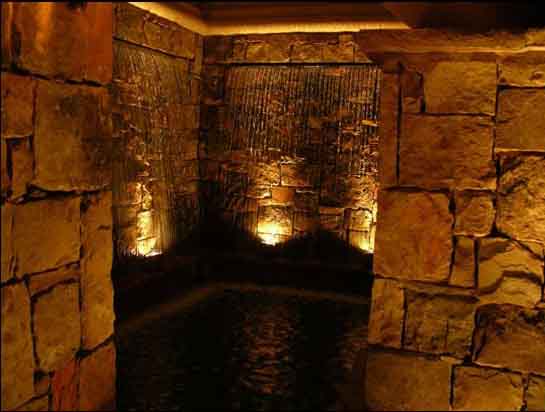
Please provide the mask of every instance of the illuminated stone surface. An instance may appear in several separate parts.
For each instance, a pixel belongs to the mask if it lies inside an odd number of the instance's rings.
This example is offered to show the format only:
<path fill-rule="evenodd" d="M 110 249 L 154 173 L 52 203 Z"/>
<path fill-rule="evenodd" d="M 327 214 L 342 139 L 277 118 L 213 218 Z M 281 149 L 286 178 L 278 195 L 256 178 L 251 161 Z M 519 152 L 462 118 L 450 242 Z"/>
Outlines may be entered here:
<path fill-rule="evenodd" d="M 75 87 L 40 80 L 37 91 L 36 135 L 34 141 L 36 165 L 36 175 L 33 184 L 47 190 L 68 190 L 82 189 L 93 190 L 100 189 L 110 184 L 111 180 L 111 127 L 109 95 L 106 89 L 82 86 Z"/>
<path fill-rule="evenodd" d="M 53 371 L 71 359 L 79 349 L 81 336 L 79 300 L 79 290 L 77 282 L 70 284 L 60 284 L 48 292 L 38 297 L 34 305 L 33 320 L 38 367 L 47 372 Z"/>
<path fill-rule="evenodd" d="M 74 359 L 55 372 L 51 381 L 52 405 L 52 410 L 59 411 L 77 410 L 78 406 L 78 395 L 77 391 L 79 376 L 79 361 Z"/>
<path fill-rule="evenodd" d="M 99 195 L 90 196 L 85 203 L 85 210 L 82 217 L 82 273 L 81 278 L 82 318 L 81 322 L 82 328 L 83 346 L 86 350 L 93 348 L 113 334 L 114 318 L 113 295 L 113 287 L 110 274 L 112 266 L 113 252 L 111 207 L 111 192 L 104 192 Z"/>
<path fill-rule="evenodd" d="M 385 346 L 400 348 L 402 335 L 404 312 L 404 291 L 395 281 L 378 278 L 374 280 L 372 294 L 372 301 L 369 324 L 368 338 L 368 342 L 372 344 L 381 344 Z"/>
<path fill-rule="evenodd" d="M 35 366 L 33 352 L 33 345 L 31 331 L 31 318 L 30 297 L 23 282 L 19 284 L 2 287 L 1 292 L 2 319 L 1 326 L 1 378 L 2 409 L 12 409 L 22 404 L 34 395 L 34 387 L 33 376 Z"/>
<path fill-rule="evenodd" d="M 470 350 L 476 299 L 467 297 L 432 295 L 406 291 L 406 315 L 403 347 L 420 352 L 443 354 L 448 353 L 462 359 Z"/>
<path fill-rule="evenodd" d="M 375 352 L 370 352 L 368 356 L 366 394 L 367 405 L 370 410 L 401 410 L 405 411 L 422 410 L 449 410 L 451 368 L 448 363 L 437 360 L 431 360 L 421 357 L 402 354 Z"/>
<path fill-rule="evenodd" d="M 449 282 L 452 285 L 467 288 L 471 288 L 475 286 L 475 256 L 474 243 L 472 239 L 464 237 L 458 237 L 456 241 L 454 260 L 451 276 Z"/>
<path fill-rule="evenodd" d="M 393 185 L 397 184 L 397 173 L 396 175 L 397 163 L 398 124 L 399 108 L 399 75 L 383 73 L 382 84 L 379 135 L 379 180 L 382 186 Z"/>
<path fill-rule="evenodd" d="M 496 150 L 509 149 L 513 149 L 535 151 L 545 151 L 545 140 L 541 132 L 545 127 L 545 116 L 543 116 L 543 107 L 545 107 L 545 90 L 539 89 L 506 89 L 499 92 L 498 112 L 496 134 Z M 543 75 L 545 78 L 545 71 Z"/>
<path fill-rule="evenodd" d="M 502 173 L 499 180 L 499 184 L 497 224 L 499 230 L 511 237 L 520 240 L 534 241 L 545 243 L 545 176 L 543 172 L 545 168 L 545 157 L 535 156 L 522 156 L 504 159 L 501 163 Z"/>
<path fill-rule="evenodd" d="M 47 396 L 42 396 L 40 397 L 32 400 L 17 409 L 17 411 L 48 411 L 49 409 L 49 397 Z"/>
<path fill-rule="evenodd" d="M 80 271 L 79 264 L 75 263 L 75 264 L 68 265 L 60 268 L 31 276 L 28 283 L 29 291 L 32 297 L 33 296 L 38 293 L 43 292 L 62 282 L 71 280 L 76 281 L 80 279 Z"/>
<path fill-rule="evenodd" d="M 456 217 L 454 233 L 458 235 L 485 236 L 491 232 L 495 217 L 495 211 L 491 194 L 465 191 L 463 192 L 456 192 L 455 197 L 456 211 L 455 213 Z"/>
<path fill-rule="evenodd" d="M 426 112 L 433 113 L 473 113 L 495 115 L 496 87 L 496 63 L 468 62 L 440 62 L 430 72 L 425 74 L 424 89 L 426 105 Z"/>
<path fill-rule="evenodd" d="M 543 283 L 543 260 L 526 249 L 507 239 L 499 238 L 487 238 L 480 241 L 479 264 L 478 286 L 481 291 L 486 291 L 495 288 L 504 276 L 526 276 L 534 279 L 535 282 Z"/>
<path fill-rule="evenodd" d="M 411 280 L 419 280 L 431 282 L 440 282 L 448 279 L 453 245 L 452 246 L 451 230 L 453 219 L 449 211 L 448 198 L 442 194 L 394 192 L 381 191 L 379 195 L 377 231 L 376 238 L 374 264 L 374 271 L 379 275 Z M 435 230 L 428 230 L 431 226 Z"/>
<path fill-rule="evenodd" d="M 2 88 L 1 95 L 1 132 L 2 138 L 7 137 L 25 137 L 33 134 L 33 120 L 34 108 L 33 106 L 36 84 L 35 80 L 29 77 L 16 75 L 6 72 L 1 72 L 1 79 Z"/>
<path fill-rule="evenodd" d="M 80 248 L 80 197 L 71 197 L 67 198 L 59 198 L 38 200 L 15 206 L 14 231 L 13 239 L 17 262 L 17 275 L 22 276 L 29 273 L 40 272 L 79 260 Z"/>
<path fill-rule="evenodd" d="M 399 183 L 404 186 L 414 186 L 428 189 L 451 188 L 487 188 L 494 189 L 496 184 L 495 169 L 492 159 L 493 135 L 492 121 L 488 118 L 482 117 L 446 116 L 427 116 L 405 115 L 403 121 L 399 155 L 400 178 Z"/>
<path fill-rule="evenodd" d="M 537 283 L 536 281 L 524 276 L 520 277 L 510 277 L 505 276 L 500 282 L 493 291 L 486 293 L 481 293 L 479 297 L 481 304 L 491 303 L 500 304 L 505 304 L 505 303 L 517 305 L 530 308 L 534 308 L 538 304 L 541 299 L 541 284 Z"/>
<path fill-rule="evenodd" d="M 107 83 L 111 80 L 112 64 L 112 39 L 104 33 L 111 32 L 112 22 L 112 8 L 110 4 L 89 3 L 79 7 L 73 7 L 63 3 L 42 3 L 35 5 L 20 3 L 13 3 L 9 21 L 11 25 L 11 53 L 8 53 L 9 61 L 26 70 L 50 77 L 59 77 L 75 80 L 88 80 L 103 84 Z"/>
<path fill-rule="evenodd" d="M 529 52 L 521 55 L 507 57 L 499 65 L 499 83 L 506 85 L 528 87 L 541 87 L 545 86 L 545 65 L 542 53 L 538 52 Z"/>
<path fill-rule="evenodd" d="M 545 378 L 540 377 L 536 376 L 530 376 L 529 379 L 528 387 L 525 398 L 526 402 L 526 411 L 543 411 L 545 408 Z"/>
<path fill-rule="evenodd" d="M 10 139 L 9 144 L 10 148 L 12 169 L 11 189 L 11 197 L 15 199 L 20 197 L 27 193 L 27 186 L 33 178 L 34 174 L 34 158 L 32 148 L 32 144 L 30 139 Z"/>
<path fill-rule="evenodd" d="M 292 231 L 292 212 L 290 208 L 273 206 L 261 207 L 258 218 L 258 232 L 263 233 L 286 235 L 291 235 Z"/>
<path fill-rule="evenodd" d="M 473 357 L 476 363 L 484 366 L 507 367 L 516 370 L 540 373 L 545 373 L 545 310 L 527 309 L 513 305 L 499 305 L 491 304 L 480 307 L 477 312 L 474 340 Z"/>
<path fill-rule="evenodd" d="M 0 195 L 1 199 L 7 198 L 11 187 L 11 179 L 9 175 L 8 168 L 8 146 L 7 139 L 0 139 Z"/>
<path fill-rule="evenodd" d="M 471 367 L 455 367 L 454 377 L 453 410 L 482 411 L 492 410 L 499 411 L 507 411 L 520 410 L 522 404 L 523 388 L 522 375 L 494 370 Z"/>
<path fill-rule="evenodd" d="M 423 82 L 423 78 L 422 74 L 411 70 L 403 70 L 400 76 L 401 92 L 401 107 L 403 113 L 421 113 L 423 108 L 424 95 Z M 397 113 L 398 117 L 399 113 Z"/>
<path fill-rule="evenodd" d="M 80 363 L 80 374 L 79 391 L 80 395 L 79 406 L 79 410 L 86 411 L 114 410 L 115 406 L 115 390 L 116 386 L 115 379 L 115 345 L 111 342 L 83 358 Z"/>
<path fill-rule="evenodd" d="M 2 283 L 13 277 L 15 266 L 14 267 L 15 261 L 13 245 L 13 229 L 14 207 L 12 204 L 4 203 L 0 206 L 1 212 L 1 276 L 0 280 Z"/>

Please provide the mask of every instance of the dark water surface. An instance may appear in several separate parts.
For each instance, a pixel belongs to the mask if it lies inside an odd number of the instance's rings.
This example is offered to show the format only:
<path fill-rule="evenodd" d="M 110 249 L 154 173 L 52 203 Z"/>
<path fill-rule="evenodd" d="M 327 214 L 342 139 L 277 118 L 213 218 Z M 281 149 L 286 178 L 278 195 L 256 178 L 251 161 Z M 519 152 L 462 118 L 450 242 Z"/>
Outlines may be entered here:
<path fill-rule="evenodd" d="M 190 410 L 201 409 L 226 410 L 333 410 L 338 400 L 338 395 L 334 385 L 346 382 L 357 352 L 366 345 L 369 305 L 348 300 L 277 293 L 263 289 L 255 291 L 226 290 L 186 309 L 148 322 L 131 332 L 118 336 L 118 410 Z"/>

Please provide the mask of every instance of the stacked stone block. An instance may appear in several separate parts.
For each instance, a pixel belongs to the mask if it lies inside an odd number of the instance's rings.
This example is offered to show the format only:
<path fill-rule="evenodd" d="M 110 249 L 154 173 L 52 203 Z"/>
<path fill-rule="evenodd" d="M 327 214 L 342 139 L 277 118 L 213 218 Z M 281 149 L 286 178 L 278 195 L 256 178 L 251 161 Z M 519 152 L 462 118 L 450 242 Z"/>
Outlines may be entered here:
<path fill-rule="evenodd" d="M 112 259 L 111 172 L 111 113 L 108 87 L 111 81 L 112 65 L 112 8 L 110 4 L 85 4 L 74 6 L 63 3 L 2 3 L 1 142 L 1 213 L 2 219 L 1 305 L 2 309 L 1 336 L 1 401 L 3 410 L 84 410 L 113 409 L 115 399 L 115 364 L 113 292 L 110 272 Z"/>
<path fill-rule="evenodd" d="M 418 29 L 407 34 L 360 32 L 356 43 L 368 45 L 367 54 L 384 66 L 384 79 L 380 150 L 381 170 L 374 266 L 375 276 L 368 338 L 370 345 L 368 357 L 365 397 L 371 410 L 545 410 L 545 376 L 541 365 L 545 364 L 545 316 L 544 277 L 545 156 L 543 130 L 544 90 L 541 75 L 545 58 L 545 50 L 526 50 L 533 40 L 529 36 L 500 33 L 475 36 Z M 444 43 L 438 44 L 435 39 L 444 37 Z"/>
<path fill-rule="evenodd" d="M 164 252 L 187 237 L 196 227 L 199 218 L 198 185 L 199 176 L 198 157 L 198 136 L 202 57 L 202 37 L 172 22 L 128 4 L 115 4 L 113 88 L 114 149 L 113 174 L 114 217 L 117 255 L 120 260 L 134 255 L 143 256 Z"/>

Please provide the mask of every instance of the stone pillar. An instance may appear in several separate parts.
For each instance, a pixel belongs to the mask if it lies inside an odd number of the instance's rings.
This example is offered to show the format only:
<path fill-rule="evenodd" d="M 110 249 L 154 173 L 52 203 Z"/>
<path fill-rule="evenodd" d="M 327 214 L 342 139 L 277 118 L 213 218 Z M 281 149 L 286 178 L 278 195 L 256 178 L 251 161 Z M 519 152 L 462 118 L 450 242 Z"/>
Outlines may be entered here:
<path fill-rule="evenodd" d="M 374 262 L 375 276 L 369 330 L 369 348 L 366 372 L 365 398 L 371 410 L 545 410 L 545 301 L 544 294 L 545 198 L 545 139 L 544 135 L 545 89 L 539 70 L 545 62 L 545 50 L 511 55 L 486 54 L 478 56 L 463 52 L 464 36 L 436 33 L 447 48 L 451 41 L 463 49 L 456 54 L 396 55 L 402 67 L 399 73 L 385 75 L 381 130 L 381 188 L 378 199 L 378 218 Z M 414 49 L 434 47 L 433 43 L 417 43 L 418 30 L 394 47 L 395 33 L 385 36 L 383 47 Z M 492 47 L 516 45 L 518 39 L 497 37 L 489 40 Z M 465 43 L 478 47 L 487 39 L 467 36 Z M 393 67 L 390 56 L 383 56 L 385 67 Z"/>
<path fill-rule="evenodd" d="M 2 243 L 1 286 L 2 300 L 1 351 L 2 355 L 1 404 L 5 410 L 92 410 L 113 409 L 115 405 L 115 347 L 113 341 L 113 291 L 111 279 L 112 247 L 111 182 L 111 141 L 112 135 L 109 87 L 112 77 L 112 5 L 108 3 L 4 3 L 2 7 L 1 177 Z"/>

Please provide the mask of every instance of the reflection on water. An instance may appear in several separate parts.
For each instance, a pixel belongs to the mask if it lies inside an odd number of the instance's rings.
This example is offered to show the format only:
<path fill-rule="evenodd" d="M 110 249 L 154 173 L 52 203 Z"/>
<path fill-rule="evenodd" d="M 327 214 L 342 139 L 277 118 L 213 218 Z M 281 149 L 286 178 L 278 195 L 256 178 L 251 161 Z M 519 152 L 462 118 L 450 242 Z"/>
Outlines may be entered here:
<path fill-rule="evenodd" d="M 118 409 L 123 410 L 183 410 L 206 409 L 286 410 L 333 409 L 338 399 L 334 384 L 342 383 L 346 380 L 358 351 L 366 344 L 368 305 L 280 294 L 263 291 L 240 291 L 230 290 L 197 305 L 190 310 L 151 322 L 136 331 L 118 338 Z"/>

